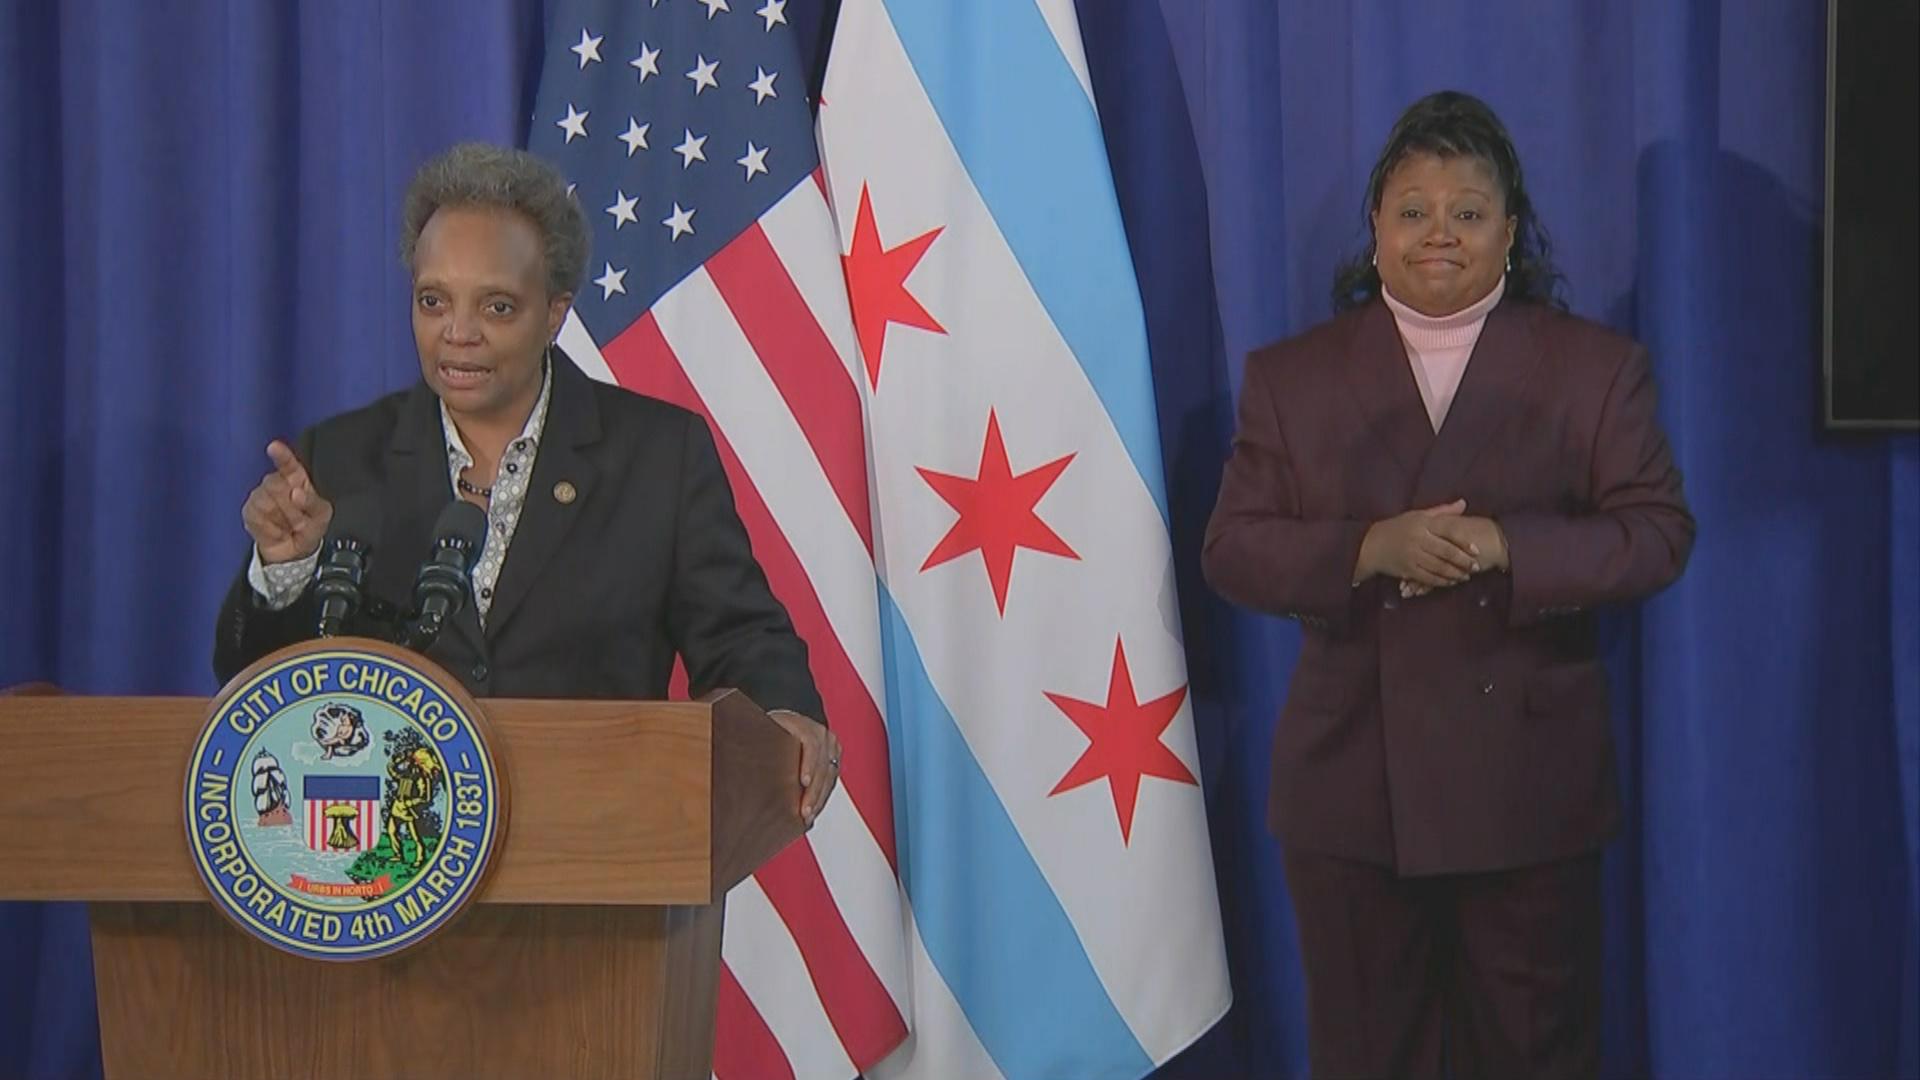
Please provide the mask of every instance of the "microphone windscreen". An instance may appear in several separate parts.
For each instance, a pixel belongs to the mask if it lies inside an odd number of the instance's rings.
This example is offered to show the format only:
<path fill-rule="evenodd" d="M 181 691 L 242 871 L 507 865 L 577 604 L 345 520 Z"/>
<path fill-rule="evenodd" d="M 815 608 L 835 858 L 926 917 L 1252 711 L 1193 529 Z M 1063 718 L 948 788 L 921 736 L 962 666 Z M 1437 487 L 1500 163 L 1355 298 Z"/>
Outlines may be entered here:
<path fill-rule="evenodd" d="M 379 493 L 375 491 L 360 491 L 334 501 L 334 513 L 328 529 L 326 540 L 330 543 L 341 538 L 349 538 L 370 549 L 378 546 L 383 520 L 383 513 Z"/>
<path fill-rule="evenodd" d="M 486 539 L 487 527 L 487 515 L 481 508 L 464 500 L 454 500 L 443 509 L 436 521 L 433 531 L 433 542 L 436 548 L 450 541 L 461 541 L 472 553 L 472 557 L 477 560 L 478 554 Z"/>

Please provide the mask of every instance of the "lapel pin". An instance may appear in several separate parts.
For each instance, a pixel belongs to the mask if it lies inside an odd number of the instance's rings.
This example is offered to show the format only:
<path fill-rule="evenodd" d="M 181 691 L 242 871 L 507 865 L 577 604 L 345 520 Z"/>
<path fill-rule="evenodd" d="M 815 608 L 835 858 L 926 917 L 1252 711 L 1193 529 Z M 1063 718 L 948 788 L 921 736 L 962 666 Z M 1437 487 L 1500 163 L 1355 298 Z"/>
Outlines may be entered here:
<path fill-rule="evenodd" d="M 553 496 L 557 502 L 563 505 L 571 504 L 577 499 L 578 493 L 574 485 L 564 480 L 555 484 L 553 491 Z"/>

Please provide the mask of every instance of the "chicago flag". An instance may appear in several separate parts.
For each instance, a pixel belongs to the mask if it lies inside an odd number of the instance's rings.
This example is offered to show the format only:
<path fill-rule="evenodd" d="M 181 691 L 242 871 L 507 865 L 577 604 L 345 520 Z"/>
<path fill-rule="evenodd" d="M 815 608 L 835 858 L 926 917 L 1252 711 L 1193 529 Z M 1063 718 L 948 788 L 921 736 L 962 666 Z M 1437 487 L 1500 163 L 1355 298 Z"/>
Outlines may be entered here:
<path fill-rule="evenodd" d="M 1230 998 L 1179 629 L 1145 328 L 1071 0 L 843 0 L 818 116 L 824 168 L 842 243 L 868 425 L 900 883 L 909 905 L 911 1007 L 908 1040 L 872 1077 L 1138 1078 L 1179 1051 L 1224 1014 Z"/>

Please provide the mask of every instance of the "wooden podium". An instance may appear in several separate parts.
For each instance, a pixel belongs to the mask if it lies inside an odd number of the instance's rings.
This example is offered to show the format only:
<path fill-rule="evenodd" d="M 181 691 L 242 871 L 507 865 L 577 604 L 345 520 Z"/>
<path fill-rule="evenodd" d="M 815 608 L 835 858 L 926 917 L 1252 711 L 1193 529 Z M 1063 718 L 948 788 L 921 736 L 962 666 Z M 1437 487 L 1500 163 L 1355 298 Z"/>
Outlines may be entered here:
<path fill-rule="evenodd" d="M 185 765 L 209 704 L 204 698 L 47 696 L 0 692 L 0 735 L 11 757 L 0 793 L 0 900 L 88 901 L 103 1053 L 107 1077 L 504 1077 L 709 1077 L 725 892 L 804 831 L 797 815 L 799 743 L 738 692 L 686 704 L 484 700 L 497 764 L 511 791 L 509 823 L 482 893 L 444 932 L 400 955 L 360 963 L 300 960 L 245 935 L 213 908 L 190 859 L 182 816 Z"/>

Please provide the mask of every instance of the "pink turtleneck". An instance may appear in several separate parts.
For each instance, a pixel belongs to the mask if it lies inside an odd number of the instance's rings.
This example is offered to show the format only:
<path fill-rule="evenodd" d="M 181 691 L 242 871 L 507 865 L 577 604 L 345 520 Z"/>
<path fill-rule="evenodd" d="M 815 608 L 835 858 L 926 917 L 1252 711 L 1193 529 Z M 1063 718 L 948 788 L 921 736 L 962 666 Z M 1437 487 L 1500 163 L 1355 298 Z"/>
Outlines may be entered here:
<path fill-rule="evenodd" d="M 1411 370 L 1434 430 L 1438 432 L 1444 422 L 1489 312 L 1498 304 L 1504 293 L 1504 275 L 1486 297 L 1455 313 L 1439 317 L 1425 315 L 1405 305 L 1382 288 L 1382 297 L 1391 312 L 1408 353 Z"/>

